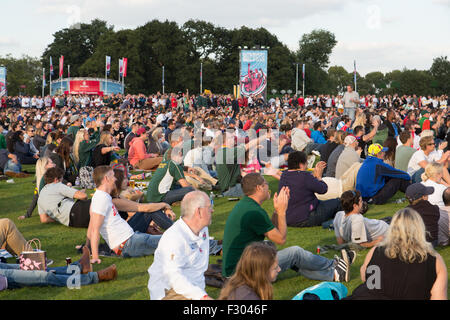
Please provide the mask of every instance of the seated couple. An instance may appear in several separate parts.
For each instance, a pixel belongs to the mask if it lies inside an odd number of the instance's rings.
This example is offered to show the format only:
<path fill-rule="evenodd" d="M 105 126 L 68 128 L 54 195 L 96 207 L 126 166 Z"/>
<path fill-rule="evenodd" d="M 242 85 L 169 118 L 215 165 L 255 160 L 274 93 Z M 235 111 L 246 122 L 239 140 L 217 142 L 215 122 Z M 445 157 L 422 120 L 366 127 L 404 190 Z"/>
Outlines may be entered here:
<path fill-rule="evenodd" d="M 38 206 L 41 222 L 45 223 L 58 222 L 69 227 L 86 228 L 89 226 L 91 201 L 83 190 L 78 190 L 67 186 L 62 183 L 62 179 L 64 172 L 59 168 L 49 168 L 44 175 L 46 186 L 41 190 L 38 202 Z M 119 196 L 123 189 L 125 189 L 128 182 L 123 171 L 116 169 L 113 172 L 116 178 L 112 194 L 114 197 L 113 202 L 121 213 L 121 215 L 135 231 L 144 233 L 149 232 L 155 232 L 155 223 L 160 227 L 166 229 L 172 225 L 175 215 L 167 203 L 154 203 L 142 204 L 123 198 Z M 161 233 L 156 231 L 157 235 Z"/>

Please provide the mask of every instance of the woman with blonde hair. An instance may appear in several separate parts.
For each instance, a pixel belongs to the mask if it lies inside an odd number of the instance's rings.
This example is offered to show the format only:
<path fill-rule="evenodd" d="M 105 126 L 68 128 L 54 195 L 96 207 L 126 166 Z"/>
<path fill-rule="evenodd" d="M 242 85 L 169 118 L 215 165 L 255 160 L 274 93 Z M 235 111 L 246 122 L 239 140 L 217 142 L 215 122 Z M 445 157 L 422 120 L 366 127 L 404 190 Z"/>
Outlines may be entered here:
<path fill-rule="evenodd" d="M 219 296 L 219 300 L 273 300 L 273 289 L 272 285 L 281 269 L 278 264 L 277 252 L 274 245 L 269 242 L 255 242 L 248 245 L 243 252 L 237 265 L 235 273 L 231 277 L 225 284 Z"/>
<path fill-rule="evenodd" d="M 41 189 L 45 186 L 45 182 L 43 177 L 47 169 L 52 168 L 56 166 L 52 159 L 48 157 L 44 157 L 37 160 L 35 169 L 36 173 L 36 187 L 34 193 L 33 199 L 28 209 L 26 214 L 23 216 L 19 216 L 18 219 L 21 220 L 31 217 L 33 212 L 37 205 L 38 200 Z"/>
<path fill-rule="evenodd" d="M 73 151 L 74 159 L 78 168 L 79 169 L 86 166 L 90 165 L 92 157 L 92 150 L 99 142 L 100 137 L 99 132 L 95 126 L 94 128 L 95 132 L 91 135 L 89 134 L 89 130 L 85 129 L 80 129 L 77 133 L 75 138 Z"/>
<path fill-rule="evenodd" d="M 99 141 L 97 145 L 92 152 L 92 167 L 95 168 L 102 165 L 110 165 L 111 160 L 113 151 L 119 151 L 121 148 L 112 146 L 114 140 L 112 134 L 108 131 L 102 131 Z"/>
<path fill-rule="evenodd" d="M 84 134 L 88 131 L 82 128 L 80 129 L 79 129 L 75 137 L 73 148 L 73 156 L 75 161 L 75 165 L 79 168 L 79 150 L 80 142 L 84 140 Z"/>
<path fill-rule="evenodd" d="M 353 124 L 351 128 L 354 131 L 357 126 L 360 126 L 365 127 L 367 120 L 366 114 L 363 112 L 362 112 L 357 115 Z"/>
<path fill-rule="evenodd" d="M 428 196 L 428 201 L 433 205 L 437 205 L 440 207 L 444 207 L 445 205 L 443 201 L 443 194 L 446 189 L 450 186 L 443 179 L 443 172 L 444 168 L 442 164 L 435 162 L 433 162 L 426 165 L 424 173 L 421 176 L 422 184 L 428 187 L 434 187 L 434 193 Z"/>
<path fill-rule="evenodd" d="M 355 289 L 350 299 L 370 300 L 374 299 L 379 300 L 387 299 L 394 300 L 406 299 L 411 300 L 447 300 L 447 271 L 445 263 L 441 256 L 434 250 L 432 244 L 426 241 L 426 235 L 425 226 L 421 217 L 416 211 L 410 208 L 405 208 L 400 210 L 394 215 L 384 240 L 369 251 L 360 270 L 361 278 L 364 283 Z"/>

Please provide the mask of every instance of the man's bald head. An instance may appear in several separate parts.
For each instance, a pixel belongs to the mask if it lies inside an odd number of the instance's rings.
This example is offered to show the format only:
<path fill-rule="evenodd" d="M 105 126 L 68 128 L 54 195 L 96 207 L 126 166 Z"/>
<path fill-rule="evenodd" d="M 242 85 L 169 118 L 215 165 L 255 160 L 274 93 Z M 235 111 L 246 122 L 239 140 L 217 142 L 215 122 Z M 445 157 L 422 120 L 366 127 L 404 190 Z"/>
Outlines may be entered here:
<path fill-rule="evenodd" d="M 202 191 L 193 191 L 186 194 L 183 199 L 181 203 L 181 217 L 183 217 L 187 219 L 190 219 L 194 213 L 197 208 L 208 206 L 210 200 L 206 193 Z"/>

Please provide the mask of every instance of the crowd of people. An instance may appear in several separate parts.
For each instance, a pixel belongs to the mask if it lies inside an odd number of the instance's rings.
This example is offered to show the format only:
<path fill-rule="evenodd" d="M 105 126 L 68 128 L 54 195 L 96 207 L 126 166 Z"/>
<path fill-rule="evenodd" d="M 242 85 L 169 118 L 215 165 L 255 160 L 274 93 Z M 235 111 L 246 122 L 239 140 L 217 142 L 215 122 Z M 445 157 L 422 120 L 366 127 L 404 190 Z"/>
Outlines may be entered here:
<path fill-rule="evenodd" d="M 83 276 L 82 285 L 115 279 L 118 273 L 114 265 L 94 274 L 92 264 L 101 263 L 101 254 L 128 258 L 155 255 L 149 270 L 148 287 L 151 299 L 211 299 L 206 291 L 205 273 L 208 269 L 210 252 L 220 246 L 222 257 L 221 275 L 225 280 L 219 299 L 273 299 L 273 285 L 279 272 L 291 270 L 306 278 L 326 282 L 349 282 L 350 266 L 356 259 L 355 247 L 370 248 L 361 270 L 362 283 L 348 299 L 447 299 L 447 271 L 444 260 L 434 248 L 449 245 L 450 185 L 450 102 L 448 96 L 360 96 L 349 85 L 345 94 L 301 97 L 287 95 L 265 101 L 264 97 L 180 93 L 145 95 L 14 97 L 2 97 L 0 112 L 0 170 L 4 175 L 0 179 L 28 177 L 22 165 L 36 165 L 36 191 L 29 195 L 30 207 L 19 219 L 29 219 L 37 206 L 41 223 L 59 223 L 71 228 L 86 228 L 86 243 L 80 246 L 81 260 L 73 265 L 79 266 Z M 326 226 L 333 227 L 340 253 L 331 260 L 303 249 L 300 244 L 277 251 L 275 245 L 284 245 L 288 234 L 288 226 L 296 228 Z M 0 277 L 6 278 L 9 288 L 46 285 L 65 286 L 67 267 L 54 268 L 53 272 L 20 270 L 18 266 L 0 263 Z M 209 234 L 215 196 L 238 201 L 228 216 L 223 233 L 223 241 L 211 241 Z M 26 241 L 10 219 L 2 219 L 0 223 L 0 242 L 11 254 L 20 255 Z M 364 214 L 373 206 L 389 203 L 398 192 L 404 193 L 409 206 L 382 220 L 365 218 Z M 371 264 L 379 266 L 382 276 L 381 288 L 373 289 L 366 281 Z M 267 175 L 278 181 L 278 189 L 273 198 L 274 213 L 269 214 L 261 205 L 271 197 Z M 144 192 L 134 189 L 135 184 L 151 177 Z M 178 220 L 171 206 L 180 201 L 181 214 Z M 85 189 L 95 189 L 94 195 L 90 200 Z"/>

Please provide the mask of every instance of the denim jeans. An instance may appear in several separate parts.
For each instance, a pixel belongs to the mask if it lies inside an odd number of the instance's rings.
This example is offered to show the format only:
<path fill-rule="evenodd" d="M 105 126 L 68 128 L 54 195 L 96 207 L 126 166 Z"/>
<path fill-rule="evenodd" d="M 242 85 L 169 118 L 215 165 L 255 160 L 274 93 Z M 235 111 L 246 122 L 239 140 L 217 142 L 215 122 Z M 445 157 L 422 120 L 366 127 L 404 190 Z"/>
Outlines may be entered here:
<path fill-rule="evenodd" d="M 9 160 L 6 164 L 3 171 L 5 172 L 10 171 L 17 173 L 21 172 L 22 168 L 20 163 L 15 163 L 11 160 Z"/>
<path fill-rule="evenodd" d="M 240 197 L 244 196 L 243 189 L 242 191 L 241 183 L 240 185 L 239 183 L 234 186 L 230 188 L 226 191 L 223 194 L 224 197 Z"/>
<path fill-rule="evenodd" d="M 72 274 L 67 272 L 68 266 L 62 267 L 48 268 L 48 271 L 38 271 L 20 270 L 20 266 L 17 264 L 10 264 L 0 263 L 0 275 L 6 277 L 8 282 L 8 288 L 12 289 L 33 286 L 54 286 L 63 287 L 67 286 L 67 282 Z M 98 283 L 99 281 L 97 272 L 90 272 L 86 274 L 79 274 L 80 278 L 80 286 Z M 76 262 L 71 265 L 79 266 L 79 262 Z"/>
<path fill-rule="evenodd" d="M 300 247 L 296 246 L 292 246 L 282 250 L 278 251 L 277 255 L 281 272 L 291 269 L 295 271 L 308 279 L 324 281 L 333 281 L 334 277 L 335 264 L 333 260 L 328 259 L 319 255 L 315 255 L 308 251 L 307 251 Z"/>
<path fill-rule="evenodd" d="M 425 171 L 425 169 L 423 168 L 421 168 L 415 172 L 412 176 L 411 179 L 412 179 L 412 183 L 415 183 L 422 182 L 422 180 L 421 176 Z"/>
<path fill-rule="evenodd" d="M 337 212 L 342 210 L 342 206 L 340 200 L 341 199 L 329 199 L 331 200 L 319 201 L 318 206 L 314 210 L 310 212 L 308 220 L 304 223 L 303 227 L 309 227 L 320 226 L 324 222 L 334 218 L 334 217 Z"/>
<path fill-rule="evenodd" d="M 168 229 L 174 222 L 169 218 L 160 210 L 150 213 L 140 212 L 136 213 L 127 221 L 134 231 L 137 231 L 142 233 L 146 233 L 151 221 L 153 221 L 160 227 L 164 229 Z"/>
<path fill-rule="evenodd" d="M 169 204 L 170 205 L 178 201 L 181 201 L 187 193 L 194 191 L 196 190 L 192 187 L 183 187 L 185 188 L 180 188 L 168 191 L 164 196 L 161 202 L 164 202 Z"/>
<path fill-rule="evenodd" d="M 146 256 L 150 255 L 154 253 L 158 245 L 161 235 L 152 235 L 144 233 L 136 232 L 131 236 L 125 244 L 122 250 L 122 256 L 126 258 L 129 257 L 137 257 Z"/>

